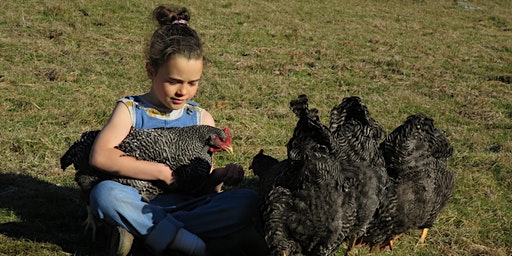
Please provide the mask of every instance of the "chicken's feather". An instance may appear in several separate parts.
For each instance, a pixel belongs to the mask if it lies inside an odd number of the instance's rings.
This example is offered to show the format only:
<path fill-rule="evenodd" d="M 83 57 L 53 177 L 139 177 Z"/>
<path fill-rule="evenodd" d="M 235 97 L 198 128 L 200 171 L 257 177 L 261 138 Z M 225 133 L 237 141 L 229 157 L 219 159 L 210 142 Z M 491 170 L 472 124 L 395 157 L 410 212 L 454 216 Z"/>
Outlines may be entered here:
<path fill-rule="evenodd" d="M 365 240 L 375 249 L 389 248 L 389 241 L 412 228 L 431 228 L 440 212 L 446 205 L 451 196 L 455 181 L 454 175 L 447 168 L 447 161 L 453 153 L 453 149 L 443 132 L 435 127 L 432 119 L 422 114 L 416 114 L 408 117 L 406 121 L 391 132 L 380 146 L 384 156 L 387 171 L 392 182 L 383 200 L 384 204 L 372 222 L 372 226 L 365 236 Z"/>
<path fill-rule="evenodd" d="M 72 164 L 77 171 L 75 180 L 85 195 L 86 200 L 94 185 L 103 180 L 110 179 L 136 188 L 146 198 L 150 198 L 156 195 L 178 189 L 190 193 L 199 192 L 209 174 L 212 164 L 211 147 L 217 148 L 227 146 L 218 144 L 229 139 L 222 129 L 206 125 L 198 125 L 194 126 L 150 129 L 144 130 L 132 129 L 126 138 L 116 147 L 124 152 L 126 156 L 132 156 L 142 160 L 165 163 L 173 170 L 176 182 L 169 186 L 162 181 L 147 181 L 117 176 L 92 168 L 89 164 L 89 154 L 95 139 L 100 131 L 92 131 L 84 132 L 79 140 L 75 142 L 61 158 L 61 168 L 65 169 Z"/>
<path fill-rule="evenodd" d="M 253 165 L 266 171 L 255 170 L 263 181 L 273 181 L 264 184 L 263 219 L 265 233 L 272 255 L 301 253 L 305 255 L 328 255 L 334 252 L 342 242 L 345 235 L 349 229 L 345 222 L 341 205 L 343 200 L 340 196 L 344 187 L 350 186 L 341 174 L 340 165 L 335 153 L 335 145 L 328 128 L 320 122 L 317 109 L 309 109 L 308 98 L 303 94 L 299 98 L 290 102 L 290 108 L 297 115 L 298 119 L 292 136 L 287 144 L 287 159 L 280 162 L 257 155 L 253 160 Z M 256 165 L 258 160 L 269 161 L 267 165 Z M 269 175 L 273 178 L 264 178 L 263 175 Z"/>

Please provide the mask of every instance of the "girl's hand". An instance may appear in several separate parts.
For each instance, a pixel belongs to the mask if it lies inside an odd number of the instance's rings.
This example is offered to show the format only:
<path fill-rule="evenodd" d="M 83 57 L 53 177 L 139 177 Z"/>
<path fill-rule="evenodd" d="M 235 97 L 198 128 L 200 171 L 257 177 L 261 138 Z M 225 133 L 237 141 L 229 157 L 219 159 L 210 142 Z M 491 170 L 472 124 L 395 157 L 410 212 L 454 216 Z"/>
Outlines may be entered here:
<path fill-rule="evenodd" d="M 161 174 L 160 176 L 160 180 L 164 181 L 167 185 L 169 185 L 174 182 L 174 177 L 173 172 L 168 165 L 164 164 L 161 164 L 161 168 L 159 169 Z"/>

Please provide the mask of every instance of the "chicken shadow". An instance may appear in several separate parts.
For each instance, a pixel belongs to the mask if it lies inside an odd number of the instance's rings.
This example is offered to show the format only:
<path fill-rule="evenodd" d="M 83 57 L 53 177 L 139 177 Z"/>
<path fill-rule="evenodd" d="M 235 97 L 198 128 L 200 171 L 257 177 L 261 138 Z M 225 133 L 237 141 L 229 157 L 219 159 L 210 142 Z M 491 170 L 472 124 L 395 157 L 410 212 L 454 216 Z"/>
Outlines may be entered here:
<path fill-rule="evenodd" d="M 86 211 L 79 196 L 78 188 L 60 186 L 22 174 L 0 173 L 0 211 L 6 212 L 3 223 L 0 224 L 0 233 L 14 239 L 27 239 L 34 242 L 55 244 L 61 247 L 63 251 L 76 255 L 100 255 L 105 244 L 101 241 L 105 241 L 104 234 L 95 237 L 97 242 L 93 241 L 90 233 L 84 233 L 84 227 L 82 223 L 85 218 Z"/>

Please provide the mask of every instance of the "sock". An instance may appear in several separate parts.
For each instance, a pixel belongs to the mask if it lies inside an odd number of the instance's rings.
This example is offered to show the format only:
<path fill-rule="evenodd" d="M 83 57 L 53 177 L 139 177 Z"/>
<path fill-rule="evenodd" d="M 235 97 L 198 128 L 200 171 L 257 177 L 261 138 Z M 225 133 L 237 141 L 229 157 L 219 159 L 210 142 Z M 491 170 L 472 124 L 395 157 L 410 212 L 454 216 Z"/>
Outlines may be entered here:
<path fill-rule="evenodd" d="M 180 228 L 177 233 L 173 241 L 170 243 L 169 248 L 190 254 L 190 255 L 203 256 L 206 254 L 206 246 L 203 240 L 196 235 L 188 231 L 183 228 Z"/>

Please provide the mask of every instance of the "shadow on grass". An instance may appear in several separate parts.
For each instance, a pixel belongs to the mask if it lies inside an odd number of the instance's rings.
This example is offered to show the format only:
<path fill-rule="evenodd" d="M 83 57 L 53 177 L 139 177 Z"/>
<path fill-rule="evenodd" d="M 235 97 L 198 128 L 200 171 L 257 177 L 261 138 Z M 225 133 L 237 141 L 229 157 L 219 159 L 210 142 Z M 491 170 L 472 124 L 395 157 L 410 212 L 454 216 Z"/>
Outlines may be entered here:
<path fill-rule="evenodd" d="M 0 233 L 13 239 L 26 240 L 39 243 L 50 243 L 60 246 L 64 252 L 76 255 L 100 255 L 99 251 L 104 251 L 105 236 L 98 231 L 96 242 L 93 242 L 90 233 L 85 234 L 82 223 L 86 216 L 86 211 L 79 197 L 79 192 L 77 188 L 62 187 L 24 175 L 2 173 L 0 177 L 0 210 L 13 213 L 15 221 L 10 222 L 7 216 L 0 225 Z"/>
<path fill-rule="evenodd" d="M 75 255 L 105 255 L 107 238 L 104 230 L 97 230 L 96 241 L 92 241 L 92 236 L 90 232 L 84 234 L 84 228 L 82 224 L 86 217 L 86 210 L 79 196 L 78 188 L 62 187 L 26 175 L 6 173 L 0 173 L 0 210 L 13 213 L 15 221 L 9 221 L 8 216 L 0 218 L 0 233 L 11 238 L 19 240 L 28 240 L 34 243 L 49 243 L 59 246 L 65 252 Z M 257 179 L 253 177 L 247 177 L 238 187 L 257 189 Z"/>

